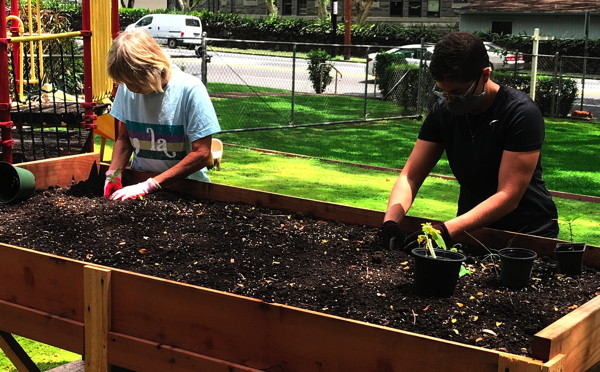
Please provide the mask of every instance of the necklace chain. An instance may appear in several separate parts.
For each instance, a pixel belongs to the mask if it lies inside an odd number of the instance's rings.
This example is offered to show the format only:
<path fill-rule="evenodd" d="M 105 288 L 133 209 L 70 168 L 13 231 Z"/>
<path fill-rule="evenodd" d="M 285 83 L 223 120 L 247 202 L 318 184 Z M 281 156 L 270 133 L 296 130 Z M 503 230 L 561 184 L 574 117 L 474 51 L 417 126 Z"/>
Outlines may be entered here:
<path fill-rule="evenodd" d="M 476 125 L 474 132 L 471 127 L 471 123 L 469 119 L 468 114 L 465 115 L 465 116 L 467 124 L 467 128 L 468 128 L 471 139 L 472 144 L 476 143 L 475 142 L 475 136 L 477 132 L 478 127 Z"/>

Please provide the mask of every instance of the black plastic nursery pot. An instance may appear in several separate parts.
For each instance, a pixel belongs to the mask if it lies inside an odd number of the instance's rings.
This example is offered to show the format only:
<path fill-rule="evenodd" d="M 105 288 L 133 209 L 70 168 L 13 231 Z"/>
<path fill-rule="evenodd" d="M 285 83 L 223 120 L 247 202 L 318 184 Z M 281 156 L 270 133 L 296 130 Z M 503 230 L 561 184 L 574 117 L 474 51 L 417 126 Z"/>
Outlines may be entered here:
<path fill-rule="evenodd" d="M 555 248 L 554 252 L 555 256 L 559 263 L 559 272 L 569 275 L 577 275 L 581 273 L 583 264 L 583 255 L 586 250 L 587 244 L 583 243 L 558 243 Z"/>
<path fill-rule="evenodd" d="M 519 289 L 527 286 L 530 280 L 534 260 L 537 256 L 536 252 L 528 249 L 518 248 L 505 248 L 499 250 L 501 273 L 501 281 L 506 286 L 513 289 Z"/>
<path fill-rule="evenodd" d="M 0 162 L 0 203 L 8 203 L 15 202 L 27 199 L 34 192 L 36 183 L 34 175 L 28 170 L 18 167 L 16 167 L 6 162 Z"/>
<path fill-rule="evenodd" d="M 415 283 L 416 289 L 419 294 L 424 296 L 441 297 L 450 297 L 454 292 L 462 263 L 466 260 L 466 256 L 462 253 L 436 248 L 434 250 L 437 257 L 434 258 L 429 255 L 427 248 L 416 248 L 411 251 L 415 259 Z"/>

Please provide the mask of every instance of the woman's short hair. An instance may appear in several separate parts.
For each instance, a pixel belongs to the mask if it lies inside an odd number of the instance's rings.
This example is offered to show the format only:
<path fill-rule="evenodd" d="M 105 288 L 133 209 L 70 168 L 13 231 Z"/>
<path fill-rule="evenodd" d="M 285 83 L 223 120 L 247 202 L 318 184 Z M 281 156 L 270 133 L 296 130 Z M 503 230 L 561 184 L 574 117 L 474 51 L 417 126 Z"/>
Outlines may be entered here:
<path fill-rule="evenodd" d="M 435 81 L 459 81 L 463 82 L 476 80 L 481 73 L 482 69 L 489 67 L 489 58 L 485 46 L 480 38 L 468 32 L 453 32 L 448 34 L 438 41 L 434 48 L 433 55 L 429 66 L 431 75 Z"/>
<path fill-rule="evenodd" d="M 142 29 L 136 29 L 130 31 L 124 32 L 114 39 L 108 54 L 107 64 L 108 74 L 117 84 L 132 84 L 138 86 L 145 86 L 150 87 L 154 91 L 163 92 L 163 80 L 169 81 L 171 73 L 171 60 L 162 50 L 156 41 L 150 36 L 148 32 Z"/>

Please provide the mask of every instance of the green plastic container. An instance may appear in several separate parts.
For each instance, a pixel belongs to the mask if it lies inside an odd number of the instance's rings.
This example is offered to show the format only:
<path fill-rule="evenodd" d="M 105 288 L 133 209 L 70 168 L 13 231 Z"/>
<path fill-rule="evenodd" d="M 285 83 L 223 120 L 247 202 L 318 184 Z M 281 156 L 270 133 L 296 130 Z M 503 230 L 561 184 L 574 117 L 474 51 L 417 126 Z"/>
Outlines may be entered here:
<path fill-rule="evenodd" d="M 22 168 L 16 167 L 9 163 L 0 161 L 0 203 L 4 204 L 14 202 L 25 200 L 34 192 L 36 183 L 34 174 L 28 170 Z"/>

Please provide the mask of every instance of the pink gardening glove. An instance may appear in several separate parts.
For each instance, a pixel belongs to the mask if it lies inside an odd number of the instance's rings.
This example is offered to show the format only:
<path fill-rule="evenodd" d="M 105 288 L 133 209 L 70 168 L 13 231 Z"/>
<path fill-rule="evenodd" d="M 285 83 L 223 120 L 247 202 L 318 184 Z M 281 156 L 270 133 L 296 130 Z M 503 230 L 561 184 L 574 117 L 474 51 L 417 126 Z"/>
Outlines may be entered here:
<path fill-rule="evenodd" d="M 148 194 L 160 189 L 160 185 L 152 178 L 150 178 L 145 181 L 134 185 L 128 186 L 114 192 L 110 197 L 111 200 L 123 200 L 132 199 L 145 196 Z"/>
<path fill-rule="evenodd" d="M 110 170 L 105 173 L 106 177 L 104 188 L 104 197 L 109 198 L 115 191 L 123 188 L 121 178 L 122 177 L 121 168 L 116 170 Z"/>

